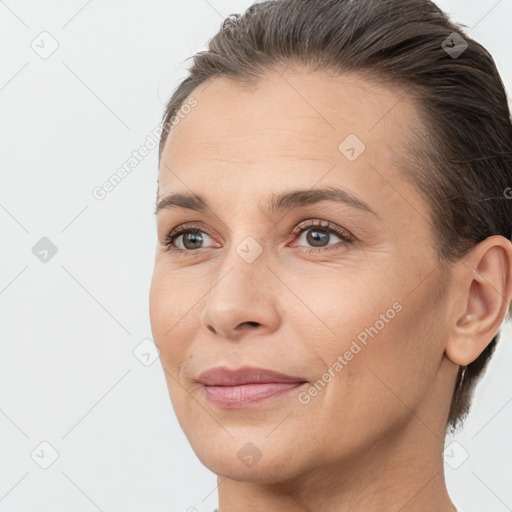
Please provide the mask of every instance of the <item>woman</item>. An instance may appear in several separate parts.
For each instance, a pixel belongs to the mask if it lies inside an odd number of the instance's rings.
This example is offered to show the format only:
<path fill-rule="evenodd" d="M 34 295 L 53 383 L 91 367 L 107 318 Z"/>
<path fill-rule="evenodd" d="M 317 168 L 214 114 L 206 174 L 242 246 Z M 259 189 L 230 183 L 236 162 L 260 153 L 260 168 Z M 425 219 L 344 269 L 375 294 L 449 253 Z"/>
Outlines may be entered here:
<path fill-rule="evenodd" d="M 161 141 L 157 214 L 158 244 L 150 296 L 151 324 L 178 421 L 201 462 L 218 476 L 219 511 L 430 512 L 457 510 L 446 489 L 443 468 L 444 434 L 461 426 L 469 410 L 473 390 L 495 348 L 512 296 L 512 203 L 505 192 L 512 183 L 512 129 L 505 91 L 492 57 L 428 0 L 278 0 L 254 4 L 241 16 L 228 17 L 205 51 L 196 55 L 188 78 L 181 83 L 167 104 Z"/>

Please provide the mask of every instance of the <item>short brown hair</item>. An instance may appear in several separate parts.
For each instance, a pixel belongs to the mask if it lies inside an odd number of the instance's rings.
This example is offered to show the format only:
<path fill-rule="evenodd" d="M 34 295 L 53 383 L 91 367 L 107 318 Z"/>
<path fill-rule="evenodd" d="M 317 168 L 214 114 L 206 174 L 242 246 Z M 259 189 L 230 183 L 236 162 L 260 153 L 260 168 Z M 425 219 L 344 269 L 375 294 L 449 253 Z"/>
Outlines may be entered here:
<path fill-rule="evenodd" d="M 159 151 L 160 157 L 174 118 L 186 99 L 202 82 L 219 77 L 227 77 L 240 84 L 256 83 L 263 73 L 283 64 L 305 64 L 310 69 L 338 73 L 358 73 L 370 79 L 386 83 L 413 95 L 423 121 L 407 150 L 408 166 L 403 172 L 427 198 L 430 208 L 433 240 L 441 269 L 464 257 L 477 244 L 492 235 L 500 235 L 510 240 L 512 235 L 512 200 L 507 200 L 505 191 L 512 187 L 512 125 L 505 89 L 493 59 L 486 49 L 467 35 L 460 24 L 454 24 L 433 2 L 426 0 L 270 0 L 252 4 L 243 15 L 233 13 L 224 20 L 219 31 L 208 43 L 208 49 L 194 55 L 188 77 L 176 88 L 165 109 Z M 483 373 L 500 337 L 500 329 L 478 358 L 467 366 L 459 368 L 447 424 L 455 430 L 467 416 L 476 384 Z M 512 310 L 509 306 L 507 319 L 511 318 Z"/>

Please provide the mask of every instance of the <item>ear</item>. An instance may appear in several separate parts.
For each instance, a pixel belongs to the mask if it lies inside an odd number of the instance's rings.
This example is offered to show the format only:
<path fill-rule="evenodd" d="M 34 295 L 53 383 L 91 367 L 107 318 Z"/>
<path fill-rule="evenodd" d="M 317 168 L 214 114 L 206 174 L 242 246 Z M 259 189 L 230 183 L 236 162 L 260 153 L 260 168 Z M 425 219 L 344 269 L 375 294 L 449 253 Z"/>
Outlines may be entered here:
<path fill-rule="evenodd" d="M 460 263 L 455 274 L 458 281 L 456 305 L 451 314 L 449 329 L 450 335 L 445 350 L 447 357 L 457 365 L 464 366 L 476 360 L 485 348 L 492 340 L 500 328 L 508 311 L 509 305 L 512 299 L 512 242 L 497 234 L 487 238 L 472 249 L 468 257 Z"/>

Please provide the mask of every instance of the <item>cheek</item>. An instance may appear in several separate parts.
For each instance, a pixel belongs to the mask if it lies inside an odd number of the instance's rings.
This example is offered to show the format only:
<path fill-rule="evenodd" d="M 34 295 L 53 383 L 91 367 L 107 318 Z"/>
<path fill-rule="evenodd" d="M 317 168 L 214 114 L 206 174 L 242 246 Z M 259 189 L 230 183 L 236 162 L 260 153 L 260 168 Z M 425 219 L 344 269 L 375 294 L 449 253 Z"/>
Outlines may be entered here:
<path fill-rule="evenodd" d="M 191 309 L 198 299 L 188 301 L 187 297 L 190 293 L 189 287 L 184 288 L 167 272 L 159 272 L 159 268 L 155 268 L 150 288 L 149 303 L 150 320 L 154 341 L 160 352 L 160 360 L 167 386 L 170 399 L 178 421 L 186 433 L 190 428 L 186 420 L 191 416 L 190 408 L 195 405 L 183 387 L 187 387 L 180 378 L 180 371 L 188 356 L 188 349 L 190 345 L 190 322 L 197 310 Z"/>
<path fill-rule="evenodd" d="M 315 358 L 316 386 L 320 391 L 311 390 L 314 395 L 306 407 L 310 407 L 310 415 L 317 422 L 339 425 L 335 433 L 345 432 L 348 437 L 354 439 L 362 435 L 376 435 L 410 416 L 410 409 L 417 405 L 427 390 L 435 371 L 439 349 L 439 342 L 432 333 L 430 316 L 435 315 L 424 310 L 429 298 L 419 292 L 409 295 L 398 280 L 387 279 L 372 280 L 370 285 L 365 286 L 365 279 L 360 280 L 358 286 L 349 286 L 341 280 L 335 285 L 326 286 L 320 294 L 310 292 L 306 295 L 316 311 L 321 312 L 321 322 L 317 320 L 316 325 L 322 325 L 322 331 L 326 336 L 310 337 L 305 316 L 299 321 L 298 327 Z M 342 438 L 335 438 L 332 443 L 344 442 Z M 299 291 L 297 286 L 298 293 L 306 293 L 306 289 Z"/>
<path fill-rule="evenodd" d="M 356 455 L 362 447 L 373 446 L 375 442 L 400 429 L 411 417 L 410 408 L 414 409 L 421 396 L 414 373 L 400 346 L 403 333 L 400 323 L 399 315 L 405 312 L 401 311 L 398 316 L 376 334 L 368 336 L 366 344 L 360 342 L 357 337 L 339 338 L 337 349 L 329 354 L 329 362 L 324 368 L 331 368 L 332 379 L 324 369 L 323 375 L 329 382 L 316 394 L 300 413 L 302 426 L 309 432 L 310 442 L 320 453 L 316 453 L 315 457 L 335 462 L 340 455 Z M 333 363 L 341 355 L 341 362 Z"/>
<path fill-rule="evenodd" d="M 180 282 L 160 272 L 155 268 L 151 284 L 149 298 L 149 310 L 151 327 L 154 341 L 160 352 L 160 358 L 165 369 L 172 371 L 182 362 L 188 342 L 187 327 L 198 310 L 193 308 L 198 299 L 190 288 L 182 286 Z"/>
<path fill-rule="evenodd" d="M 347 353 L 348 359 L 363 359 L 369 346 L 383 343 L 390 326 L 400 320 L 404 308 L 400 299 L 404 294 L 400 291 L 399 283 L 394 283 L 387 279 L 377 279 L 377 275 L 370 275 L 370 270 L 356 273 L 353 269 L 340 269 L 322 276 L 319 274 L 306 279 L 288 280 L 295 294 L 286 294 L 286 302 L 283 309 L 288 317 L 292 317 L 296 330 L 305 344 L 309 345 L 310 350 L 320 355 L 323 362 L 328 366 L 352 349 L 352 353 Z M 304 298 L 304 303 L 297 301 L 297 297 Z M 359 344 L 362 349 L 358 350 L 354 343 Z"/>

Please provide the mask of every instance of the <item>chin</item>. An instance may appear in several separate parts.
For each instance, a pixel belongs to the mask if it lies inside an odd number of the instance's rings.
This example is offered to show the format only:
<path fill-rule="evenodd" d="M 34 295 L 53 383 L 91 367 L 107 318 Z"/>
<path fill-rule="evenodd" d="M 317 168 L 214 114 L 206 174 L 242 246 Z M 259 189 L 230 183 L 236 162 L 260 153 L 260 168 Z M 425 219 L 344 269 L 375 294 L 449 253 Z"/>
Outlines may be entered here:
<path fill-rule="evenodd" d="M 227 477 L 232 480 L 265 483 L 273 483 L 294 478 L 298 472 L 296 468 L 298 461 L 294 460 L 298 451 L 291 440 L 289 445 L 294 453 L 286 453 L 278 448 L 287 445 L 281 440 L 278 444 L 262 441 L 252 442 L 248 440 L 251 436 L 244 436 L 232 438 L 226 435 L 230 439 L 226 439 L 225 443 L 218 443 L 209 438 L 205 444 L 205 437 L 201 436 L 203 441 L 198 445 L 192 444 L 193 449 L 202 464 L 217 475 Z"/>

